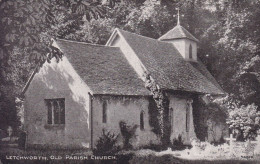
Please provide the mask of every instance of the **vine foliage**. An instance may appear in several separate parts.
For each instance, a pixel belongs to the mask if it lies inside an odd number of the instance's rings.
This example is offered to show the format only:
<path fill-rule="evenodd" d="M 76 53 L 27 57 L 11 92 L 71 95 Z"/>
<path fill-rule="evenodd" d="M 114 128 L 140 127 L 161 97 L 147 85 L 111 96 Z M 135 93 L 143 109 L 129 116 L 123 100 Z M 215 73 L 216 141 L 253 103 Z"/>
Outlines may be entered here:
<path fill-rule="evenodd" d="M 169 100 L 167 96 L 166 95 L 165 91 L 163 91 L 155 81 L 154 81 L 149 73 L 145 72 L 145 86 L 152 94 L 154 102 L 155 102 L 157 111 L 155 112 L 157 117 L 152 117 L 157 119 L 155 120 L 153 120 L 151 125 L 154 129 L 153 130 L 160 138 L 162 146 L 166 146 L 169 145 L 170 141 L 170 133 L 169 114 Z"/>

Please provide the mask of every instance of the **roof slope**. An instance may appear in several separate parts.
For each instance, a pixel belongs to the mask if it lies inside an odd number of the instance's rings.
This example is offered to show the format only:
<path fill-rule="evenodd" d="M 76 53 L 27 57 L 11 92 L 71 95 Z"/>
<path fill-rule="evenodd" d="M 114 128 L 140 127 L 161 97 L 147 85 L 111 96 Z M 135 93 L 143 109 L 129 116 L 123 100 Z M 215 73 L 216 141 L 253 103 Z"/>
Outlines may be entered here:
<path fill-rule="evenodd" d="M 196 38 L 183 27 L 180 25 L 175 26 L 172 30 L 169 31 L 158 39 L 161 40 L 166 40 L 177 39 L 186 38 L 194 41 L 199 42 Z"/>
<path fill-rule="evenodd" d="M 215 85 L 209 79 L 203 75 L 195 68 L 188 62 L 184 60 L 176 48 L 170 43 L 160 41 L 128 32 L 122 30 L 118 30 L 124 37 L 128 43 L 132 48 L 156 81 L 162 88 L 167 89 L 179 90 L 195 92 L 203 93 L 218 94 L 223 94 L 223 91 L 221 90 Z"/>
<path fill-rule="evenodd" d="M 208 79 L 219 89 L 223 92 L 224 92 L 223 90 L 216 80 L 211 74 L 205 66 L 199 59 L 197 62 L 190 61 L 190 64 L 195 68 Z"/>
<path fill-rule="evenodd" d="M 95 94 L 103 94 L 126 95 L 150 95 L 150 92 L 144 87 L 144 83 L 138 76 L 135 72 L 133 68 L 131 67 L 119 48 L 115 47 L 110 47 L 90 44 L 59 39 L 56 41 L 59 47 L 68 59 L 78 74 L 83 79 L 93 92 Z"/>

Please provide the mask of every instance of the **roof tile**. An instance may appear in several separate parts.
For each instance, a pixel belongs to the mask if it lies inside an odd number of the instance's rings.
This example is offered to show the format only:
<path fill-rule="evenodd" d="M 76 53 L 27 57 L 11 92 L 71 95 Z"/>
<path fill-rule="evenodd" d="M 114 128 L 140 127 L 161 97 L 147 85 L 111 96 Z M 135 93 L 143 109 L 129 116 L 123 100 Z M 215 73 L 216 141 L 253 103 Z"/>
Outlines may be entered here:
<path fill-rule="evenodd" d="M 184 60 L 180 53 L 178 51 L 171 43 L 160 41 L 150 38 L 142 36 L 122 30 L 118 30 L 124 37 L 128 43 L 130 45 L 151 75 L 161 87 L 165 89 L 178 90 L 189 91 L 194 92 L 216 94 L 223 94 L 223 91 L 217 86 L 210 80 L 188 62 L 189 61 Z"/>
<path fill-rule="evenodd" d="M 132 67 L 131 67 L 119 48 L 115 47 L 110 47 L 90 44 L 78 42 L 59 39 L 56 41 L 61 50 L 69 60 L 72 65 L 81 78 L 83 79 L 93 92 L 95 94 L 103 94 L 126 95 L 150 95 L 150 92 L 144 87 L 144 83 L 138 76 Z"/>

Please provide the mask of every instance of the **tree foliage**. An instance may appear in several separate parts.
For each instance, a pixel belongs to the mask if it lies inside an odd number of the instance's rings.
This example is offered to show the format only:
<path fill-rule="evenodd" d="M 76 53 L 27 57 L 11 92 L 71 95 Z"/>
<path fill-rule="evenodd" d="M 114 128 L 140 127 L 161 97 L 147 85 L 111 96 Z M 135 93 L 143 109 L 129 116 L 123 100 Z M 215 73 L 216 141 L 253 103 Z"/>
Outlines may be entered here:
<path fill-rule="evenodd" d="M 257 110 L 257 106 L 253 105 L 255 104 L 251 104 L 246 106 L 243 105 L 239 107 L 236 106 L 235 108 L 229 111 L 229 116 L 227 120 L 227 122 L 229 125 L 230 129 L 239 131 L 239 132 L 243 134 L 243 138 L 245 139 L 249 139 L 255 138 L 257 134 L 257 130 L 259 129 L 260 123 L 260 112 L 258 111 Z"/>

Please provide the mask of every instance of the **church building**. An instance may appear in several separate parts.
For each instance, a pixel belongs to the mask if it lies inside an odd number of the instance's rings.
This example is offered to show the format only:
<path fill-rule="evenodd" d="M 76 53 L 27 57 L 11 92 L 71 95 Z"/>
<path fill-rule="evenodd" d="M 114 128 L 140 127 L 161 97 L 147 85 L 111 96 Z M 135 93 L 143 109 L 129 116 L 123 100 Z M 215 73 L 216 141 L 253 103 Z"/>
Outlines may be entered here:
<path fill-rule="evenodd" d="M 27 134 L 27 139 L 26 143 L 28 147 L 33 146 L 60 147 L 81 148 L 79 147 L 91 148 L 95 147 L 97 141 L 102 134 L 102 129 L 120 135 L 119 121 L 123 121 L 130 126 L 138 126 L 134 137 L 132 143 L 135 147 L 159 142 L 159 138 L 152 130 L 151 121 L 156 118 L 151 117 L 151 110 L 153 102 L 152 94 L 145 86 L 145 76 L 148 73 L 161 90 L 165 92 L 169 100 L 169 117 L 171 129 L 171 141 L 181 136 L 185 144 L 189 144 L 191 138 L 197 138 L 194 131 L 193 110 L 192 105 L 194 96 L 198 96 L 207 94 L 218 95 L 222 95 L 223 91 L 217 82 L 198 58 L 197 55 L 198 40 L 183 27 L 179 24 L 158 39 L 154 39 L 119 29 L 115 29 L 110 38 L 105 45 L 99 45 L 60 39 L 55 40 L 54 44 L 64 55 L 58 63 L 54 57 L 50 63 L 47 62 L 30 78 L 23 91 L 25 97 L 24 110 L 24 127 Z M 122 143 L 122 135 L 118 140 Z"/>

